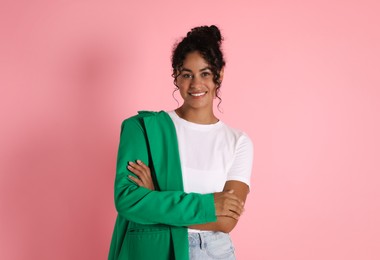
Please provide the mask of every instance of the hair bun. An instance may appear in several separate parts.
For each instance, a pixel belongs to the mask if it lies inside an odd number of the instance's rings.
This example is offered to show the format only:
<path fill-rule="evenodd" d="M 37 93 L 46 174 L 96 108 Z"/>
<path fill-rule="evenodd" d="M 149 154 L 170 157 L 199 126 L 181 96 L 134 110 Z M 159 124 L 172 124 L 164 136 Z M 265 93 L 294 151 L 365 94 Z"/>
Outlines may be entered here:
<path fill-rule="evenodd" d="M 212 26 L 201 26 L 193 28 L 190 32 L 187 33 L 187 37 L 198 37 L 211 39 L 219 44 L 221 43 L 222 39 L 222 37 L 220 31 L 218 27 L 214 25 L 210 25 Z"/>
<path fill-rule="evenodd" d="M 220 31 L 218 27 L 214 25 L 212 25 L 209 27 L 212 32 L 215 39 L 219 44 L 222 40 L 221 32 Z"/>

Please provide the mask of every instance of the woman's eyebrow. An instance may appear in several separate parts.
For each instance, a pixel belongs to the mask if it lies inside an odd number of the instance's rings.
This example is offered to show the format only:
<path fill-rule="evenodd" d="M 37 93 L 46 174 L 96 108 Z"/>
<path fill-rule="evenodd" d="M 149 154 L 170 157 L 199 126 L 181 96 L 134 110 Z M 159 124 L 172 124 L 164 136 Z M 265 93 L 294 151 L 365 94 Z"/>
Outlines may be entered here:
<path fill-rule="evenodd" d="M 201 71 L 210 70 L 211 70 L 211 68 L 207 66 L 208 67 L 205 67 L 199 70 L 199 71 L 203 72 Z M 182 68 L 181 72 L 184 71 L 191 72 L 192 74 L 193 71 L 187 68 Z"/>
<path fill-rule="evenodd" d="M 202 69 L 199 71 L 211 70 L 211 68 L 210 67 L 206 67 Z"/>
<path fill-rule="evenodd" d="M 186 68 L 182 68 L 181 71 L 182 72 L 183 71 L 192 72 L 192 70 Z"/>

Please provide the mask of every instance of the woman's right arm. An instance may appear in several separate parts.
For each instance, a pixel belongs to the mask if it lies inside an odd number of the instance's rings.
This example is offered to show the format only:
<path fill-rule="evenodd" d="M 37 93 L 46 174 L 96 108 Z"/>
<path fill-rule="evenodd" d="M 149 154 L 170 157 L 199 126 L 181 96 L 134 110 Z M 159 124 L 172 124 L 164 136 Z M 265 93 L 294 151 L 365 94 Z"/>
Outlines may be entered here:
<path fill-rule="evenodd" d="M 139 118 L 134 117 L 124 121 L 122 125 L 117 163 L 115 186 L 115 205 L 119 214 L 129 220 L 143 224 L 165 224 L 175 226 L 185 226 L 212 222 L 216 221 L 216 214 L 221 213 L 216 211 L 215 203 L 213 194 L 186 193 L 182 191 L 160 191 L 150 190 L 144 187 L 140 187 L 127 176 L 132 174 L 127 168 L 129 162 L 139 160 L 146 163 L 149 161 L 148 146 L 146 139 L 145 132 Z M 236 199 L 234 194 L 227 194 L 222 198 L 226 205 L 232 200 Z"/>

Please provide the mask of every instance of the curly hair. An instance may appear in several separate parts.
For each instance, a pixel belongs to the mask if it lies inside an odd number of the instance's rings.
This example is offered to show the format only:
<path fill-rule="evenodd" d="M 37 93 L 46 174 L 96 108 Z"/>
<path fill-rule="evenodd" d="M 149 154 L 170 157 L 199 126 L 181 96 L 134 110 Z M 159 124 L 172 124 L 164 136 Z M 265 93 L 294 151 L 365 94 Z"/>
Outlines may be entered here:
<path fill-rule="evenodd" d="M 204 26 L 196 27 L 192 29 L 187 34 L 180 42 L 175 44 L 173 49 L 171 61 L 172 61 L 172 67 L 173 71 L 172 76 L 174 79 L 174 84 L 178 90 L 176 82 L 179 75 L 182 69 L 183 63 L 187 55 L 188 54 L 197 50 L 201 55 L 208 63 L 213 74 L 213 80 L 216 85 L 216 96 L 219 100 L 218 107 L 221 102 L 221 99 L 218 94 L 221 86 L 220 73 L 225 64 L 225 62 L 221 48 L 221 44 L 223 39 L 221 35 L 220 31 L 217 26 L 213 25 L 209 26 Z"/>

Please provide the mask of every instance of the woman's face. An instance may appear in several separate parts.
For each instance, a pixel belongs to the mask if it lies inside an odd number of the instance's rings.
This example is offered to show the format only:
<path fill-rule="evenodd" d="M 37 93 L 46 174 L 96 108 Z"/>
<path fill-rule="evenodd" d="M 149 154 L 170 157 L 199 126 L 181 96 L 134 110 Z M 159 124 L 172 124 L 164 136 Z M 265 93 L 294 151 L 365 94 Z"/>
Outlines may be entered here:
<path fill-rule="evenodd" d="M 180 93 L 184 101 L 183 107 L 196 109 L 205 108 L 212 109 L 213 101 L 216 95 L 216 85 L 213 80 L 214 76 L 211 70 L 209 65 L 199 52 L 195 51 L 188 54 L 187 55 L 183 63 L 182 69 L 179 75 L 176 80 L 177 85 L 179 88 Z M 222 80 L 223 74 L 223 69 L 220 73 L 220 80 Z"/>

